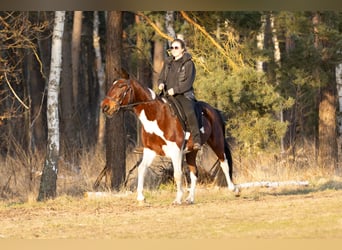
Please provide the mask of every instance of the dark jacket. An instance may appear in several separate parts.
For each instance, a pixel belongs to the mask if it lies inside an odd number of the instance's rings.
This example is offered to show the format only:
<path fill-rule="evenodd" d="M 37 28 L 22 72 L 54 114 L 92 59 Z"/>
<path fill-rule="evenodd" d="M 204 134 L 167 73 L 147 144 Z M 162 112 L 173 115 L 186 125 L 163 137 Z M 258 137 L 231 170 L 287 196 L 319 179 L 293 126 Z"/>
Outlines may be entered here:
<path fill-rule="evenodd" d="M 175 95 L 182 94 L 191 99 L 194 99 L 193 84 L 195 79 L 196 73 L 196 69 L 191 56 L 189 53 L 185 52 L 183 56 L 179 60 L 175 60 L 171 57 L 166 59 L 159 77 L 158 84 L 163 83 L 166 85 L 166 90 L 173 88 Z"/>

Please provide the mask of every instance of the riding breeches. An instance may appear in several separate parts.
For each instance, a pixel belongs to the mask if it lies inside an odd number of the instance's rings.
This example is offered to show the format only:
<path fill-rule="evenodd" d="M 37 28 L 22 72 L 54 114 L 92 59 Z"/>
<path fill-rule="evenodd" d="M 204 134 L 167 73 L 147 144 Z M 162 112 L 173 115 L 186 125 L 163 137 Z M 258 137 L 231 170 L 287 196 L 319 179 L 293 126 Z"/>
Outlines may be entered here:
<path fill-rule="evenodd" d="M 181 105 L 183 109 L 184 113 L 186 117 L 186 121 L 187 125 L 188 126 L 193 137 L 193 142 L 201 144 L 201 140 L 199 128 L 198 123 L 195 112 L 194 101 L 191 100 L 187 98 L 183 95 L 176 95 L 175 97 L 176 99 Z"/>

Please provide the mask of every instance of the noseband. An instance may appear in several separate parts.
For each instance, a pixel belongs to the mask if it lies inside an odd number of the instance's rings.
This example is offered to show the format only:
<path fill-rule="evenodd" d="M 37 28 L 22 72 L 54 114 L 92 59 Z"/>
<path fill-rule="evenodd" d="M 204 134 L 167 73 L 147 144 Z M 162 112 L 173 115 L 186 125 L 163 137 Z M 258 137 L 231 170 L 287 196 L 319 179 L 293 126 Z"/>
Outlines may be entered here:
<path fill-rule="evenodd" d="M 133 107 L 138 105 L 148 103 L 156 101 L 154 99 L 150 100 L 137 102 L 133 102 L 134 92 L 134 88 L 132 88 L 130 81 L 126 81 L 126 83 L 121 83 L 119 87 L 120 88 L 127 86 L 127 89 L 123 92 L 118 101 L 117 101 L 112 97 L 108 95 L 106 95 L 106 99 L 107 98 L 111 101 L 113 101 L 119 108 L 115 111 L 117 112 L 121 109 L 128 109 L 133 108 Z M 130 94 L 129 96 L 129 100 L 126 105 L 122 105 L 123 101 L 128 93 Z"/>
<path fill-rule="evenodd" d="M 133 95 L 132 96 L 133 90 L 133 89 L 130 84 L 129 81 L 126 81 L 126 83 L 121 83 L 119 87 L 120 88 L 127 86 L 127 88 L 121 95 L 118 101 L 116 100 L 112 97 L 108 95 L 106 95 L 106 98 L 113 102 L 119 107 L 116 112 L 123 108 L 129 108 L 135 105 L 133 104 L 131 104 Z M 122 104 L 128 93 L 130 93 L 129 100 L 127 105 L 122 105 Z"/>

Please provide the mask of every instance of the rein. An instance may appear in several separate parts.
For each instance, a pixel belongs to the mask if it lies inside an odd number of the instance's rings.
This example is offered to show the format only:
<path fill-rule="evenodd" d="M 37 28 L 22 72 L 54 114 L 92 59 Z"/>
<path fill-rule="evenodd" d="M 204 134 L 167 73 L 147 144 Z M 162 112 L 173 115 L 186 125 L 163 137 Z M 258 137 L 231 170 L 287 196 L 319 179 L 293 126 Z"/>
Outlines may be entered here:
<path fill-rule="evenodd" d="M 105 97 L 114 102 L 117 102 L 119 107 L 117 111 L 119 111 L 121 109 L 130 109 L 138 105 L 148 103 L 155 101 L 156 100 L 151 100 L 139 102 L 132 103 L 124 105 L 122 105 L 122 103 L 126 96 L 129 91 L 130 93 L 130 97 L 129 95 L 130 101 L 129 101 L 130 103 L 133 95 L 132 94 L 134 91 L 129 83 L 126 83 L 127 87 L 127 89 L 122 95 L 120 98 L 120 101 L 118 102 L 111 97 L 107 95 Z"/>
<path fill-rule="evenodd" d="M 156 100 L 150 100 L 148 101 L 139 102 L 123 105 L 120 104 L 119 107 L 119 109 L 130 109 L 138 105 L 143 104 L 149 103 L 154 101 Z M 106 97 L 109 98 L 111 97 Z"/>

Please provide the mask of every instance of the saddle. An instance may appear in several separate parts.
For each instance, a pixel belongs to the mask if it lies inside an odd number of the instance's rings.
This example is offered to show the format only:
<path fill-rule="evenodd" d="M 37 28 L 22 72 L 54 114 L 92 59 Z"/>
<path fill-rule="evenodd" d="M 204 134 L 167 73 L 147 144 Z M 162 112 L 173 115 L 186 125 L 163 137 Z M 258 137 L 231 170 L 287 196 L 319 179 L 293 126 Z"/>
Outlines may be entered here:
<path fill-rule="evenodd" d="M 178 118 L 182 126 L 184 131 L 188 131 L 188 126 L 184 112 L 183 108 L 177 100 L 177 99 L 172 96 L 163 96 L 167 101 L 170 106 L 171 109 Z M 199 128 L 201 128 L 203 125 L 203 116 L 201 103 L 195 100 L 195 113 L 197 120 Z"/>

